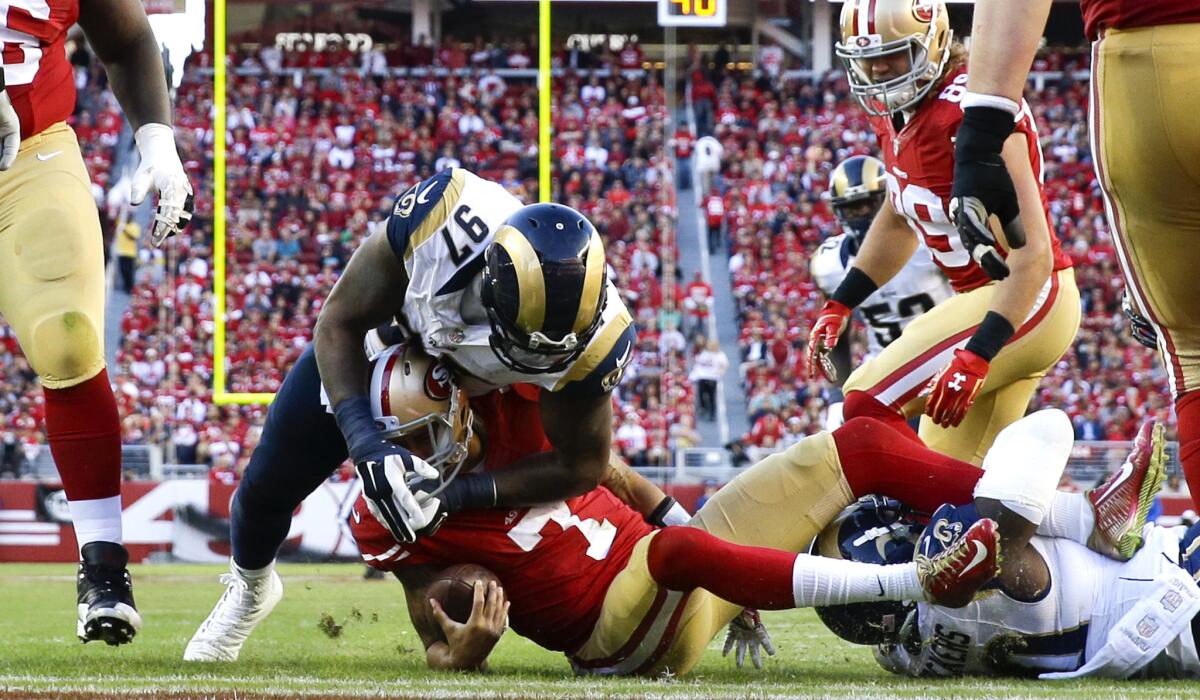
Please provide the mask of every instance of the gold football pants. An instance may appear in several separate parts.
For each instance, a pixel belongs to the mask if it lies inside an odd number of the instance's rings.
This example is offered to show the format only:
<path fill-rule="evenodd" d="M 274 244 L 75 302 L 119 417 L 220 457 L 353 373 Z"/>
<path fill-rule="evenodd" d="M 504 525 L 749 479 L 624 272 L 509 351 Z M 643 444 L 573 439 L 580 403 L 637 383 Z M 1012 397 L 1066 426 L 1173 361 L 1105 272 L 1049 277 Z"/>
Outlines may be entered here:
<path fill-rule="evenodd" d="M 691 671 L 709 644 L 742 609 L 700 588 L 686 593 L 661 590 L 650 575 L 647 564 L 647 553 L 653 533 L 638 542 L 626 566 L 610 585 L 591 637 L 572 659 L 578 669 L 603 674 L 657 674 L 667 671 L 677 675 Z M 808 437 L 788 449 L 768 457 L 746 470 L 714 495 L 689 523 L 731 543 L 803 552 L 818 533 L 854 500 L 845 480 L 832 433 L 824 432 Z"/>
<path fill-rule="evenodd" d="M 1157 328 L 1160 350 L 1174 396 L 1200 388 L 1200 127 L 1196 122 L 1200 106 L 1200 24 L 1181 24 L 1123 30 L 1108 30 L 1093 46 L 1090 125 L 1096 167 L 1128 292 L 1140 312 Z"/>
<path fill-rule="evenodd" d="M 104 266 L 102 234 L 90 182 L 73 129 L 61 122 L 23 141 L 13 168 L 0 174 L 0 313 L 14 330 L 22 349 L 44 386 L 54 389 L 72 387 L 97 375 L 104 367 L 103 339 L 104 319 Z"/>

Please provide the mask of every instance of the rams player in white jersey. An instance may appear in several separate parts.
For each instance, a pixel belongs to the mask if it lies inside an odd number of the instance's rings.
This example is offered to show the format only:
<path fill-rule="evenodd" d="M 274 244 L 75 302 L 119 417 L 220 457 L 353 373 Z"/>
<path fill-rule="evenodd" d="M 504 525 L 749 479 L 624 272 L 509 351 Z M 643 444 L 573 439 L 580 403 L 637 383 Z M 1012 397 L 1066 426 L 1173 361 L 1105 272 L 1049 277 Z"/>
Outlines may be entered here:
<path fill-rule="evenodd" d="M 827 297 L 832 295 L 851 268 L 873 219 L 883 204 L 887 189 L 885 165 L 875 157 L 860 155 L 841 161 L 831 174 L 829 192 L 832 209 L 843 230 L 841 234 L 827 238 L 812 256 L 810 268 L 814 282 Z M 909 322 L 953 295 L 950 284 L 928 255 L 913 256 L 893 278 L 870 295 L 858 309 L 867 327 L 868 357 L 873 357 L 898 337 Z M 839 388 L 852 371 L 849 336 L 842 338 L 829 356 L 835 371 L 835 383 Z M 840 401 L 831 406 L 828 430 L 841 424 Z"/>
<path fill-rule="evenodd" d="M 349 456 L 357 468 L 370 511 L 403 543 L 433 531 L 448 514 L 471 508 L 492 508 L 560 500 L 585 493 L 599 485 L 609 461 L 612 430 L 611 394 L 631 356 L 636 337 L 631 318 L 607 274 L 602 241 L 592 224 L 574 209 L 555 204 L 523 205 L 500 185 L 458 168 L 443 171 L 399 195 L 385 228 L 363 241 L 324 304 L 314 332 L 314 341 L 289 372 L 268 413 L 264 430 L 232 502 L 232 561 L 227 590 L 186 648 L 185 660 L 234 660 L 251 631 L 281 598 L 282 585 L 272 566 L 297 506 Z M 363 340 L 380 325 L 402 333 L 455 370 L 457 383 L 473 397 L 518 383 L 540 386 L 539 417 L 552 449 L 524 458 L 502 472 L 465 474 L 443 486 L 434 468 L 388 439 L 374 419 L 368 393 L 368 359 Z"/>
<path fill-rule="evenodd" d="M 1139 511 L 1142 546 L 1128 562 L 1105 557 L 1085 545 L 1090 527 L 1087 509 L 1059 508 L 1071 500 L 1059 498 L 1026 546 L 1006 548 L 1000 575 L 984 588 L 991 590 L 960 609 L 922 603 L 830 607 L 817 611 L 835 633 L 852 642 L 876 645 L 876 661 L 897 674 L 917 676 L 1012 675 L 1057 679 L 1089 676 L 1112 678 L 1200 678 L 1195 636 L 1200 633 L 1200 586 L 1200 526 L 1167 528 L 1144 523 L 1145 511 Z M 821 536 L 819 549 L 823 554 L 876 563 L 911 559 L 915 551 L 911 534 L 919 529 L 902 518 L 878 523 L 862 512 L 849 514 Z M 1142 476 L 1143 491 L 1153 495 L 1162 483 L 1164 459 L 1162 429 L 1147 423 L 1141 431 L 1127 463 L 1100 491 L 1117 489 L 1128 479 Z M 934 555 L 979 517 L 974 506 L 946 506 L 935 512 L 916 545 L 916 557 Z M 1061 465 L 1072 442 L 1064 438 Z"/>

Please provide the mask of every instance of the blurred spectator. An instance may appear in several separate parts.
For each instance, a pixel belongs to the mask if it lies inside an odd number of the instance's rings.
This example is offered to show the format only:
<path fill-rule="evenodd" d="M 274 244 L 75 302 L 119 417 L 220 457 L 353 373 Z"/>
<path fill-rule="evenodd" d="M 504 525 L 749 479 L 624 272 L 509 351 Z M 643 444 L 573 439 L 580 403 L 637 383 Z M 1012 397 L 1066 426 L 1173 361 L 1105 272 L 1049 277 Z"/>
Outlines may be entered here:
<path fill-rule="evenodd" d="M 628 462 L 635 466 L 645 465 L 647 461 L 648 434 L 645 428 L 641 425 L 636 412 L 628 412 L 616 433 L 616 443 L 621 453 Z"/>
<path fill-rule="evenodd" d="M 705 479 L 703 482 L 703 491 L 696 501 L 694 508 L 696 513 L 716 494 L 721 485 L 714 479 Z"/>
<path fill-rule="evenodd" d="M 698 386 L 699 404 L 699 415 L 704 420 L 715 421 L 717 408 L 716 401 L 717 388 L 729 366 L 729 360 L 721 348 L 718 338 L 708 340 L 704 350 L 695 356 L 689 378 Z"/>
<path fill-rule="evenodd" d="M 118 268 L 122 282 L 123 289 L 128 293 L 132 293 L 134 288 L 135 273 L 138 255 L 138 241 L 141 235 L 141 226 L 131 218 L 121 227 L 115 244 Z"/>

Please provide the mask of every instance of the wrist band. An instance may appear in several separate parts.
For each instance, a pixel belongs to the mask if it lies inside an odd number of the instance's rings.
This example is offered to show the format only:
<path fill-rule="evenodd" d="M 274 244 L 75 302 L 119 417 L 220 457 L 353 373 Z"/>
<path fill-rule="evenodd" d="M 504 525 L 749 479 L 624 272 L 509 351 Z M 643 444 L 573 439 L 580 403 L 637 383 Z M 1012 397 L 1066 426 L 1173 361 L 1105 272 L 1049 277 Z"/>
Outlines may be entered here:
<path fill-rule="evenodd" d="M 976 354 L 989 362 L 995 357 L 1015 332 L 1013 325 L 1002 315 L 994 311 L 989 311 L 976 331 L 966 345 L 965 349 Z"/>
<path fill-rule="evenodd" d="M 853 309 L 857 307 L 879 288 L 877 284 L 865 273 L 857 267 L 851 267 L 846 276 L 836 289 L 831 299 Z"/>
<path fill-rule="evenodd" d="M 994 95 L 971 92 L 966 92 L 960 102 L 960 107 L 964 110 L 973 107 L 987 107 L 1001 110 L 1015 116 L 1019 113 L 1021 108 L 1019 103 L 1008 98 L 1000 96 Z"/>

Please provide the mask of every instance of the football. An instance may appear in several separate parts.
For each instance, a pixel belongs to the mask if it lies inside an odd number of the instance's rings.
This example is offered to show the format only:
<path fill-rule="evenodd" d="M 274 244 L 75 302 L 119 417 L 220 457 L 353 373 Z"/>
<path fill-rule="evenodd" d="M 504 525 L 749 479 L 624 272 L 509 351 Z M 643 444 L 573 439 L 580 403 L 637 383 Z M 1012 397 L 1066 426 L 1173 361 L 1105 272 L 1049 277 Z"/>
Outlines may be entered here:
<path fill-rule="evenodd" d="M 465 623 L 469 618 L 473 604 L 473 584 L 478 581 L 485 585 L 490 581 L 496 581 L 499 586 L 499 580 L 493 572 L 481 566 L 473 564 L 457 564 L 444 569 L 427 589 L 427 597 L 437 600 L 449 617 L 456 622 Z"/>

